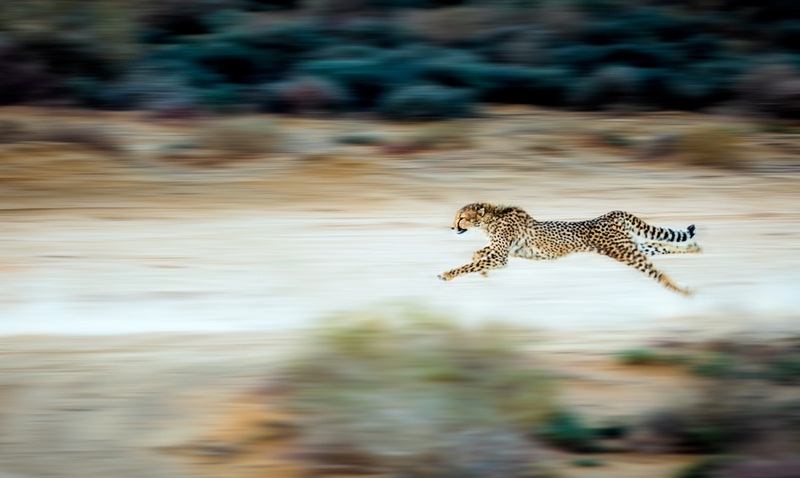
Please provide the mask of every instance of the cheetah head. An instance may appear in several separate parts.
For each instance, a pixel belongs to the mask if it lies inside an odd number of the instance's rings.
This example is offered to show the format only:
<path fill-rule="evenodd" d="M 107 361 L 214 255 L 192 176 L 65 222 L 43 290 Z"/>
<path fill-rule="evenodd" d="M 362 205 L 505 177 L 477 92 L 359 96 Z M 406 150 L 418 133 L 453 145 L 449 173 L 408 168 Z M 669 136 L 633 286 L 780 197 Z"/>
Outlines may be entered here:
<path fill-rule="evenodd" d="M 460 234 L 464 233 L 470 228 L 475 227 L 479 228 L 484 226 L 488 218 L 487 211 L 488 206 L 480 203 L 474 203 L 463 207 L 457 212 L 451 229 Z"/>

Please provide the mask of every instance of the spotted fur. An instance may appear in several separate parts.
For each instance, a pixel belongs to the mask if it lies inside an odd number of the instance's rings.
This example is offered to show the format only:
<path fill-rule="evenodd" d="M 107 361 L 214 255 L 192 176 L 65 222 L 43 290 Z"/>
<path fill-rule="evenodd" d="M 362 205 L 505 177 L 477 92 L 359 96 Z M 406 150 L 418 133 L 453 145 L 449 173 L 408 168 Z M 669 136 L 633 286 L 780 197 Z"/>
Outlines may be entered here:
<path fill-rule="evenodd" d="M 499 206 L 483 203 L 474 203 L 461 208 L 456 214 L 452 229 L 460 234 L 471 228 L 480 228 L 488 235 L 490 244 L 473 254 L 471 263 L 445 272 L 439 275 L 440 280 L 448 281 L 460 275 L 475 272 L 486 276 L 488 270 L 506 267 L 509 256 L 538 260 L 558 258 L 574 252 L 595 252 L 605 255 L 639 270 L 669 289 L 685 295 L 689 294 L 688 290 L 675 284 L 667 275 L 655 268 L 647 257 L 660 254 L 693 253 L 702 251 L 697 243 L 691 240 L 695 235 L 695 225 L 690 225 L 685 231 L 653 226 L 627 212 L 613 211 L 591 220 L 569 222 L 565 221 L 537 221 L 520 208 Z"/>

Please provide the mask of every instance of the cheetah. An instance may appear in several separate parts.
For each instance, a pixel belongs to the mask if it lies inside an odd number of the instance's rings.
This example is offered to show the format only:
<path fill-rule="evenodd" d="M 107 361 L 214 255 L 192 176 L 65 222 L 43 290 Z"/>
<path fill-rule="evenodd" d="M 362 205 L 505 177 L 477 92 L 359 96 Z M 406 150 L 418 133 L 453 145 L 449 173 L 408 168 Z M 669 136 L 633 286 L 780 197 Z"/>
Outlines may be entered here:
<path fill-rule="evenodd" d="M 472 254 L 472 263 L 444 272 L 437 277 L 447 282 L 460 275 L 475 272 L 487 276 L 488 270 L 506 267 L 509 256 L 538 260 L 552 260 L 574 252 L 595 252 L 605 255 L 639 270 L 669 289 L 684 295 L 690 295 L 689 290 L 674 283 L 667 275 L 655 268 L 647 257 L 660 254 L 691 253 L 701 252 L 699 245 L 691 240 L 695 235 L 695 225 L 690 225 L 684 230 L 655 227 L 625 211 L 613 211 L 593 219 L 582 221 L 537 221 L 520 208 L 499 206 L 485 203 L 474 203 L 461 208 L 456 214 L 452 229 L 460 235 L 470 228 L 480 228 L 488 235 L 490 244 Z"/>

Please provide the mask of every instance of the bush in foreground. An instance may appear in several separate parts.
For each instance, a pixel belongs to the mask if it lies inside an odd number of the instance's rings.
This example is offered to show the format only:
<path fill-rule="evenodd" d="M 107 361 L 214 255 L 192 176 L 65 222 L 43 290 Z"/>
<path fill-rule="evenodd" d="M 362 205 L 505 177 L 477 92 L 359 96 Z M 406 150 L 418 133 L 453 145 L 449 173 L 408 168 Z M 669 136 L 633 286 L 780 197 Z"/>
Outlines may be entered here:
<path fill-rule="evenodd" d="M 702 378 L 701 384 L 681 403 L 671 406 L 652 415 L 645 421 L 644 428 L 657 447 L 664 451 L 753 456 L 774 456 L 795 452 L 794 444 L 800 439 L 800 407 L 800 395 L 797 388 L 798 341 L 794 339 L 766 342 L 724 341 L 703 345 L 685 359 L 690 371 Z"/>
<path fill-rule="evenodd" d="M 467 328 L 428 313 L 405 309 L 384 311 L 337 319 L 321 329 L 304 353 L 285 373 L 283 384 L 288 393 L 287 401 L 301 419 L 301 431 L 304 455 L 315 459 L 321 466 L 372 472 L 401 477 L 544 477 L 538 446 L 529 437 L 529 433 L 555 412 L 555 397 L 552 381 L 533 364 L 519 339 L 519 332 L 498 326 Z"/>
<path fill-rule="evenodd" d="M 793 478 L 798 476 L 797 470 L 800 465 L 800 455 L 785 455 L 776 457 L 759 459 L 723 456 L 715 456 L 703 459 L 687 467 L 678 474 L 676 478 Z"/>

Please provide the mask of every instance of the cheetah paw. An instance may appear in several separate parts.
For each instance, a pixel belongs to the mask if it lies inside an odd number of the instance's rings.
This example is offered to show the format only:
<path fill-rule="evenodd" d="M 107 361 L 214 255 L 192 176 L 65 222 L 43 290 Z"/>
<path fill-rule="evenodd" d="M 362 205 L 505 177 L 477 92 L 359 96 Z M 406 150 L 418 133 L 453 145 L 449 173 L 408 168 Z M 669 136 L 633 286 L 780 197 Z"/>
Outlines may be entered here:
<path fill-rule="evenodd" d="M 445 272 L 443 273 L 442 273 L 437 276 L 440 280 L 445 281 L 449 281 L 453 279 L 455 277 L 449 272 Z"/>

